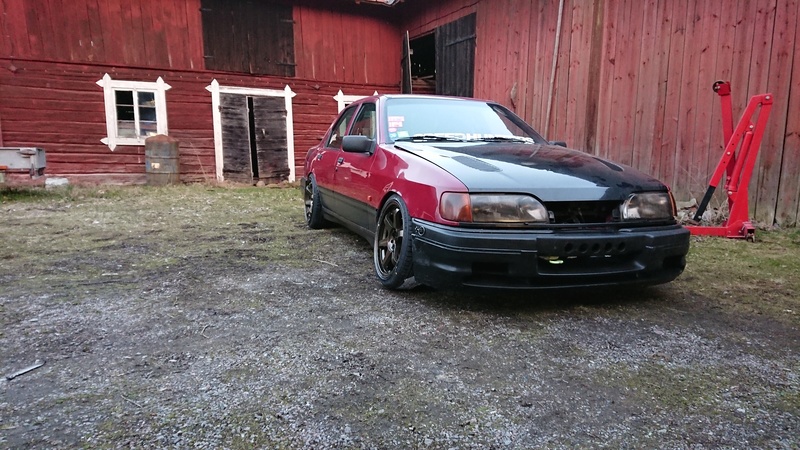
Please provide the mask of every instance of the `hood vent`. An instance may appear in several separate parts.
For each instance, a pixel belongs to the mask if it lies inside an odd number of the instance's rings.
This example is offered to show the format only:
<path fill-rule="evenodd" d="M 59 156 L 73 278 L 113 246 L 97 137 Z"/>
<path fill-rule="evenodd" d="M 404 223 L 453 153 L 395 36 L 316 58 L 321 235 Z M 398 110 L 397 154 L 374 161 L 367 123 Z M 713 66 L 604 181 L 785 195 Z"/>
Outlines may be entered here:
<path fill-rule="evenodd" d="M 451 158 L 460 163 L 477 170 L 485 172 L 498 172 L 502 170 L 498 167 L 486 162 L 472 157 L 466 156 L 455 156 Z"/>

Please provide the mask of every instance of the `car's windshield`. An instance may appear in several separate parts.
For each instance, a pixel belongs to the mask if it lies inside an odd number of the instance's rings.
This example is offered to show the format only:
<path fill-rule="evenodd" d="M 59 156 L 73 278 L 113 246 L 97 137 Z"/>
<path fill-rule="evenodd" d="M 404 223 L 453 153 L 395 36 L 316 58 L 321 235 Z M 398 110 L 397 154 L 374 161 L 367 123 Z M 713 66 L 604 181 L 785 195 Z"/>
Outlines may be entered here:
<path fill-rule="evenodd" d="M 545 143 L 544 139 L 518 117 L 503 107 L 489 103 L 464 99 L 410 98 L 387 98 L 384 120 L 390 142 L 412 140 L 457 141 L 506 141 L 534 143 Z"/>

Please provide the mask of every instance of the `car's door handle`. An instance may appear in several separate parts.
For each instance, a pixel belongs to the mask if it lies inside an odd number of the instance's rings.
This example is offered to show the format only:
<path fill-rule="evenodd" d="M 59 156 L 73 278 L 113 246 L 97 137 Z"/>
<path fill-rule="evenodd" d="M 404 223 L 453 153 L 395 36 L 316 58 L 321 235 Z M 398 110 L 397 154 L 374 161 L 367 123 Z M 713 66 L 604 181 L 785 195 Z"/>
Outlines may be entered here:
<path fill-rule="evenodd" d="M 339 165 L 343 164 L 344 160 L 344 158 L 343 157 L 339 157 L 337 160 L 337 165 Z"/>

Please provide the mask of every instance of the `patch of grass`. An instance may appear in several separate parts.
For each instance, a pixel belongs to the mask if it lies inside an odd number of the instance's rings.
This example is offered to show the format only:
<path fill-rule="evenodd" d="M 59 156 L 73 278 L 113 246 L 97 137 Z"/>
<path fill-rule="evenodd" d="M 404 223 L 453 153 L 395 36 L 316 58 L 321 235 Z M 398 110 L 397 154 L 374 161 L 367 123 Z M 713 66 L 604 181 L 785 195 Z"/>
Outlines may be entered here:
<path fill-rule="evenodd" d="M 728 309 L 747 314 L 765 315 L 784 322 L 796 324 L 800 322 L 800 298 L 797 294 L 800 289 L 800 230 L 784 231 L 758 231 L 756 243 L 739 240 L 708 237 L 693 237 L 685 273 L 674 282 L 676 286 L 688 293 L 702 295 Z"/>
<path fill-rule="evenodd" d="M 50 189 L 39 187 L 0 187 L 0 204 L 19 203 L 45 202 L 50 201 L 73 201 L 90 198 L 113 198 L 121 195 L 122 187 L 114 186 L 101 188 L 69 185 L 67 186 Z"/>

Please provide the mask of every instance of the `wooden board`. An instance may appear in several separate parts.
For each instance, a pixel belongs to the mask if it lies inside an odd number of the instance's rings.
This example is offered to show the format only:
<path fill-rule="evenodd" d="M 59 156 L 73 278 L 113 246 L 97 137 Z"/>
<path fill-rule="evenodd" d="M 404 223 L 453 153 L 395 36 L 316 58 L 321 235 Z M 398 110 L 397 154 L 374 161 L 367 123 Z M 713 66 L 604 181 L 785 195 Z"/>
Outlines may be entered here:
<path fill-rule="evenodd" d="M 288 159 L 287 132 L 285 124 L 286 114 L 283 98 L 269 97 L 253 97 L 253 104 L 254 132 L 257 151 L 258 178 L 267 182 L 276 182 L 285 181 L 288 177 L 290 172 Z"/>
<path fill-rule="evenodd" d="M 250 134 L 247 97 L 243 95 L 227 94 L 220 94 L 220 108 L 222 135 L 223 176 L 226 180 L 238 182 L 250 183 L 253 179 L 253 171 L 251 153 Z"/>
<path fill-rule="evenodd" d="M 778 188 L 778 201 L 776 209 L 776 220 L 783 226 L 798 226 L 800 222 L 800 176 L 796 175 L 800 173 L 800 95 L 796 95 L 793 88 L 787 102 L 788 106 L 787 111 L 783 159 L 781 166 L 782 172 Z M 794 88 L 800 80 L 800 27 L 796 27 L 795 32 L 791 76 Z M 800 2 L 795 7 L 794 21 L 800 20 Z"/>
<path fill-rule="evenodd" d="M 797 56 L 795 51 L 796 43 L 798 0 L 785 0 L 777 3 L 774 18 L 774 29 L 771 33 L 773 37 L 769 59 L 769 74 L 767 78 L 767 86 L 765 91 L 773 94 L 774 102 L 761 146 L 759 176 L 750 182 L 755 186 L 756 198 L 754 217 L 759 223 L 784 225 L 785 219 L 778 216 L 779 191 L 782 174 L 790 178 L 792 173 L 781 169 L 785 154 L 793 147 L 786 147 L 790 92 L 800 86 L 800 81 L 792 76 L 793 61 Z M 794 172 L 794 178 L 799 176 Z"/>
<path fill-rule="evenodd" d="M 752 52 L 749 66 L 747 95 L 749 100 L 751 96 L 768 92 L 768 87 L 769 64 L 773 41 L 772 35 L 775 25 L 775 4 L 777 0 L 756 0 L 756 13 L 750 19 L 754 25 L 754 34 L 752 44 Z M 750 205 L 750 216 L 758 221 L 764 222 L 769 221 L 768 225 L 772 224 L 768 216 L 763 212 L 764 208 L 773 208 L 774 204 L 763 205 L 758 195 L 759 182 L 771 172 L 762 162 L 765 152 L 775 151 L 775 147 L 769 148 L 764 146 L 763 142 L 757 158 L 754 172 L 749 187 Z"/>
<path fill-rule="evenodd" d="M 470 14 L 452 22 L 442 25 L 436 29 L 436 93 L 442 95 L 451 95 L 463 97 L 472 97 L 474 87 L 474 62 L 476 35 L 476 14 Z"/>

